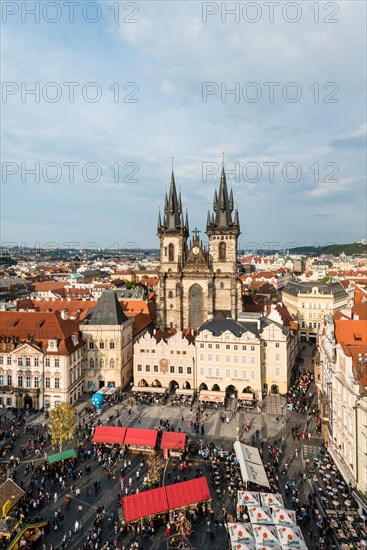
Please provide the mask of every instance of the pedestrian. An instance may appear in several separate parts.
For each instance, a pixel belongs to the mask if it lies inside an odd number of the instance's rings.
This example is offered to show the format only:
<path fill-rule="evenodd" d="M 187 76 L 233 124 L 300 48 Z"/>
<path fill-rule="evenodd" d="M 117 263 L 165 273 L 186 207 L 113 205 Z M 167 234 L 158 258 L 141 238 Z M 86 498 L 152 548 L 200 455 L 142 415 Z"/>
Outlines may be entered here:
<path fill-rule="evenodd" d="M 57 503 L 58 499 L 58 495 L 56 491 L 54 494 L 54 503 Z"/>

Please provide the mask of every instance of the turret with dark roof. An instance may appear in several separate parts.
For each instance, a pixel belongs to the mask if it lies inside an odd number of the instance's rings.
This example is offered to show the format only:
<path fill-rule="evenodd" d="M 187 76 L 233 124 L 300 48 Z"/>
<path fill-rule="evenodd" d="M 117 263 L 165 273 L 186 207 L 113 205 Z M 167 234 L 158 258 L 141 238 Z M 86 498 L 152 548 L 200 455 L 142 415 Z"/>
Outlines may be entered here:
<path fill-rule="evenodd" d="M 215 189 L 213 204 L 214 213 L 211 218 L 208 212 L 207 229 L 207 233 L 213 230 L 237 230 L 239 234 L 239 222 L 237 209 L 235 210 L 234 221 L 232 221 L 232 213 L 234 209 L 233 193 L 231 189 L 230 196 L 228 193 L 225 171 L 223 165 L 221 173 L 221 178 L 219 190 L 219 194 Z"/>
<path fill-rule="evenodd" d="M 165 233 L 182 233 L 180 232 L 188 233 L 188 227 L 187 218 L 185 224 L 183 217 L 181 193 L 177 196 L 174 174 L 172 170 L 169 194 L 165 196 L 165 202 L 163 223 L 159 212 L 158 225 L 158 235 Z"/>
<path fill-rule="evenodd" d="M 89 325 L 121 325 L 128 320 L 118 300 L 116 293 L 113 291 L 106 291 L 102 292 L 101 296 L 96 306 L 92 311 L 89 318 Z"/>

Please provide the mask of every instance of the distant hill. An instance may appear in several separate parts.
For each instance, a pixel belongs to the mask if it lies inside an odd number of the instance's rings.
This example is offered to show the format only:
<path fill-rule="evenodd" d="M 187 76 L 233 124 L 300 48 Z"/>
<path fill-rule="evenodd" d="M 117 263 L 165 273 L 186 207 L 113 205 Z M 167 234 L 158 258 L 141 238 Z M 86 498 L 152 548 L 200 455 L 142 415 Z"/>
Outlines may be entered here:
<path fill-rule="evenodd" d="M 348 244 L 332 244 L 324 246 L 319 247 L 311 246 L 298 247 L 289 249 L 290 254 L 299 254 L 318 255 L 329 254 L 335 256 L 337 256 L 344 252 L 347 256 L 367 254 L 367 245 L 360 244 L 354 243 Z"/>

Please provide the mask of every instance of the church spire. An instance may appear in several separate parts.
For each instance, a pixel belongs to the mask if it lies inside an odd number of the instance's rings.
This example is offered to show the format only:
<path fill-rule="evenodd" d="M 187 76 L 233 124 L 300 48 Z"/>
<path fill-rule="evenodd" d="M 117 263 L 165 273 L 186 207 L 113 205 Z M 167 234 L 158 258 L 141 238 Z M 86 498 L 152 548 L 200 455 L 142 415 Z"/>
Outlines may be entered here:
<path fill-rule="evenodd" d="M 165 194 L 164 210 L 163 223 L 160 213 L 158 219 L 158 235 L 166 232 L 173 233 L 182 233 L 180 232 L 188 233 L 188 227 L 187 214 L 186 217 L 186 221 L 184 220 L 181 193 L 177 194 L 174 172 L 172 168 L 170 185 L 168 193 Z"/>
<path fill-rule="evenodd" d="M 239 229 L 239 225 L 238 212 L 235 216 L 235 220 L 232 222 L 232 214 L 234 207 L 233 190 L 228 193 L 224 162 L 222 163 L 219 191 L 215 190 L 213 204 L 213 212 L 212 216 L 208 215 L 207 224 L 207 231 L 210 231 L 214 229 L 224 230 Z"/>

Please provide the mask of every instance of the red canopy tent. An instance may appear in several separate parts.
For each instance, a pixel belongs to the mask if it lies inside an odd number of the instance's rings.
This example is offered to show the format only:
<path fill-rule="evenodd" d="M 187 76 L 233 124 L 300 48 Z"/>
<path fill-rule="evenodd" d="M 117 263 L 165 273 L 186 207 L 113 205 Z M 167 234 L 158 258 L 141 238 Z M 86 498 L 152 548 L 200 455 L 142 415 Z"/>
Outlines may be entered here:
<path fill-rule="evenodd" d="M 174 432 L 169 432 L 165 431 L 162 435 L 161 445 L 161 449 L 166 449 L 184 451 L 187 437 L 186 433 Z"/>
<path fill-rule="evenodd" d="M 137 521 L 143 518 L 152 516 L 166 512 L 170 510 L 186 507 L 198 503 L 211 500 L 209 488 L 205 477 L 198 478 L 168 486 L 150 490 L 134 495 L 123 497 L 121 501 L 123 513 L 123 522 L 126 523 Z"/>
<path fill-rule="evenodd" d="M 126 432 L 126 428 L 118 427 L 97 426 L 93 438 L 93 442 L 102 443 L 123 444 L 125 439 Z"/>
<path fill-rule="evenodd" d="M 121 501 L 123 505 L 124 519 L 126 523 L 132 522 L 147 517 L 168 511 L 168 504 L 164 487 L 142 492 L 138 494 L 125 497 Z"/>
<path fill-rule="evenodd" d="M 209 488 L 205 477 L 201 477 L 199 478 L 167 486 L 166 488 L 166 492 L 169 508 L 171 510 L 181 508 L 196 503 L 207 501 L 211 499 Z"/>
<path fill-rule="evenodd" d="M 156 444 L 158 434 L 158 430 L 154 430 L 135 428 L 127 428 L 127 432 L 125 438 L 125 444 L 132 444 L 137 445 L 150 446 L 154 447 Z"/>

